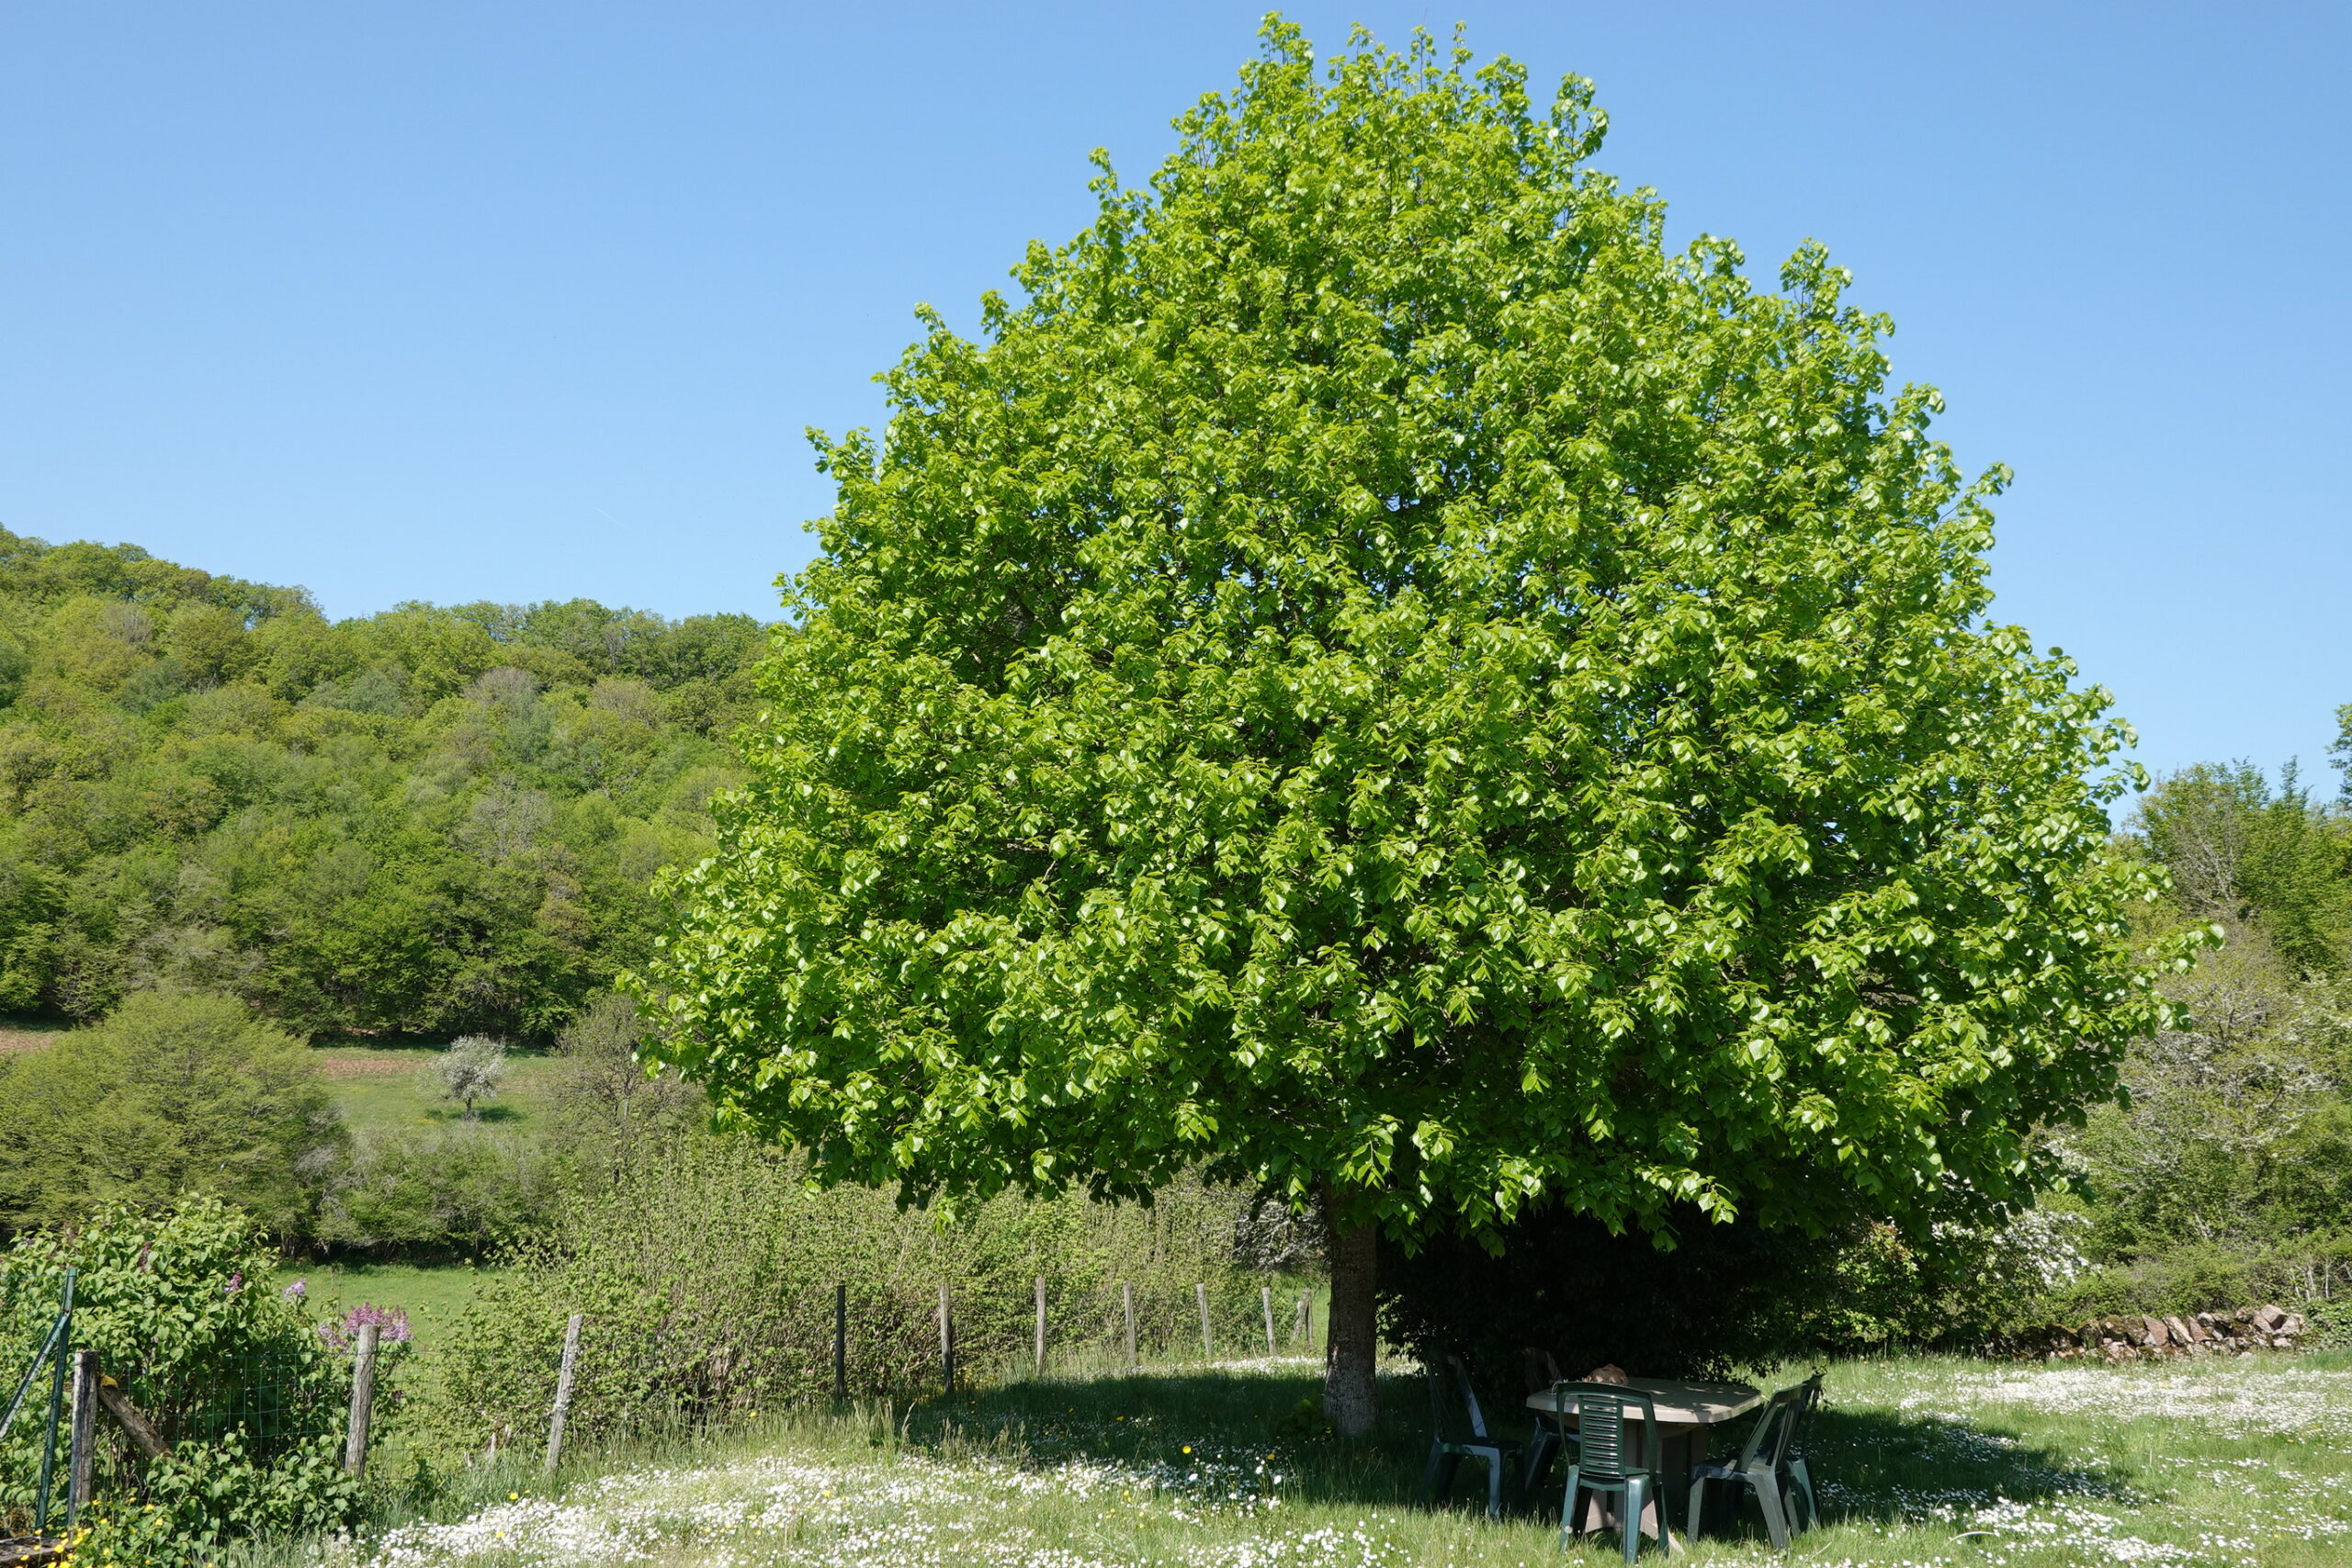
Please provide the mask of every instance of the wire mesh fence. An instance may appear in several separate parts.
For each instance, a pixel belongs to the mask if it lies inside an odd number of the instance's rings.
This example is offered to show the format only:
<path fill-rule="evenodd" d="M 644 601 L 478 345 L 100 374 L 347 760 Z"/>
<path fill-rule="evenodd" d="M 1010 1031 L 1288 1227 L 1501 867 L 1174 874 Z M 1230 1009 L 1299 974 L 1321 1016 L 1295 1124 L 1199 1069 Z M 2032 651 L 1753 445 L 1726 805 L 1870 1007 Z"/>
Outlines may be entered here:
<path fill-rule="evenodd" d="M 1317 1342 L 1312 1309 L 1301 1292 L 1234 1279 L 1138 1289 L 1132 1280 L 1074 1283 L 1039 1275 L 1023 1291 L 833 1285 L 773 1299 L 762 1312 L 696 1313 L 683 1292 L 623 1312 L 582 1313 L 564 1423 L 576 1439 L 612 1438 L 650 1430 L 727 1426 L 788 1404 L 836 1397 L 904 1399 L 942 1391 L 956 1367 L 967 1380 L 1153 1368 L 1310 1351 Z M 92 1504 L 148 1504 L 164 1477 L 193 1455 L 263 1471 L 331 1452 L 350 1469 L 365 1462 L 366 1424 L 350 1453 L 358 1335 L 329 1323 L 318 1346 L 283 1341 L 198 1358 L 174 1357 L 166 1338 L 94 1359 L 100 1384 L 83 1454 L 69 1453 L 79 1391 L 69 1390 L 51 1421 L 44 1361 L 18 1420 L 0 1439 L 0 1533 L 21 1534 L 63 1520 L 70 1477 L 80 1470 Z M 458 1416 L 467 1450 L 547 1443 L 564 1355 L 568 1315 L 541 1313 L 508 1321 L 499 1375 L 481 1382 L 471 1402 L 457 1392 L 466 1369 L 442 1367 L 440 1437 L 458 1437 L 447 1417 Z M 414 1391 L 401 1374 L 407 1344 L 386 1341 L 377 1355 L 370 1416 L 377 1437 L 398 1427 Z M 56 1503 L 43 1519 L 39 1479 L 47 1455 Z M 69 1325 L 61 1355 L 75 1351 Z"/>
<path fill-rule="evenodd" d="M 576 1438 L 620 1438 L 638 1432 L 731 1425 L 789 1405 L 835 1398 L 900 1402 L 941 1392 L 951 1382 L 1120 1371 L 1308 1353 L 1319 1344 L 1314 1312 L 1297 1291 L 1246 1276 L 1188 1282 L 1106 1280 L 1080 1283 L 1046 1277 L 978 1289 L 939 1282 L 820 1282 L 756 1302 L 700 1297 L 684 1288 L 600 1302 L 588 1295 L 514 1300 L 512 1312 L 477 1323 L 471 1335 L 435 1368 L 431 1417 L 448 1439 L 485 1452 L 543 1441 L 556 1400 L 570 1314 L 582 1314 L 565 1424 Z"/>

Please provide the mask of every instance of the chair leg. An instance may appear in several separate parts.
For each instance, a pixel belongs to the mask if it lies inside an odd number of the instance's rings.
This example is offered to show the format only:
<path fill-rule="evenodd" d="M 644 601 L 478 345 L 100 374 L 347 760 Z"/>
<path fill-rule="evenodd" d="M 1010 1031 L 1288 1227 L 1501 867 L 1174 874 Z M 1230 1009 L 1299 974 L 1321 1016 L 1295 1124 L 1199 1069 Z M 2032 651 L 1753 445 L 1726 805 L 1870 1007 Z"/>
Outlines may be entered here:
<path fill-rule="evenodd" d="M 1817 1499 L 1810 1474 L 1808 1461 L 1801 1457 L 1789 1461 L 1788 1467 L 1794 1489 L 1803 1505 L 1803 1528 L 1809 1529 L 1818 1525 Z"/>
<path fill-rule="evenodd" d="M 1441 1501 L 1446 1490 L 1450 1490 L 1452 1466 L 1447 1461 L 1458 1465 L 1458 1458 L 1446 1454 L 1442 1439 L 1433 1440 L 1425 1467 L 1422 1481 L 1422 1501 L 1424 1506 L 1434 1506 Z"/>
<path fill-rule="evenodd" d="M 1637 1560 L 1642 1540 L 1641 1519 L 1647 1499 L 1647 1478 L 1635 1476 L 1627 1478 L 1623 1494 L 1623 1512 L 1621 1517 L 1621 1543 L 1623 1561 L 1630 1565 Z"/>
<path fill-rule="evenodd" d="M 1542 1483 L 1559 1448 L 1558 1438 L 1547 1429 L 1540 1429 L 1531 1441 L 1526 1456 L 1521 1479 L 1521 1493 L 1522 1499 L 1531 1498 Z"/>
<path fill-rule="evenodd" d="M 1747 1478 L 1765 1519 L 1767 1531 L 1776 1550 L 1786 1551 L 1790 1548 L 1790 1531 L 1781 1508 L 1777 1478 L 1767 1469 L 1752 1473 Z"/>
<path fill-rule="evenodd" d="M 1694 1542 L 1700 1538 L 1705 1496 L 1706 1478 L 1701 1477 L 1692 1481 L 1690 1490 L 1686 1543 Z"/>
<path fill-rule="evenodd" d="M 1671 1556 L 1675 1550 L 1669 1520 L 1669 1501 L 1666 1495 L 1666 1487 L 1662 1477 L 1652 1477 L 1645 1482 L 1645 1495 L 1655 1497 L 1657 1517 L 1657 1537 L 1662 1553 Z"/>
<path fill-rule="evenodd" d="M 1578 1495 L 1581 1489 L 1580 1467 L 1572 1464 L 1567 1471 L 1561 1521 L 1561 1545 L 1564 1550 L 1567 1547 L 1576 1532 L 1576 1515 Z"/>
<path fill-rule="evenodd" d="M 1502 1453 L 1498 1450 L 1488 1456 L 1488 1497 L 1487 1513 L 1490 1520 L 1499 1520 L 1502 1514 L 1502 1501 L 1506 1465 Z"/>

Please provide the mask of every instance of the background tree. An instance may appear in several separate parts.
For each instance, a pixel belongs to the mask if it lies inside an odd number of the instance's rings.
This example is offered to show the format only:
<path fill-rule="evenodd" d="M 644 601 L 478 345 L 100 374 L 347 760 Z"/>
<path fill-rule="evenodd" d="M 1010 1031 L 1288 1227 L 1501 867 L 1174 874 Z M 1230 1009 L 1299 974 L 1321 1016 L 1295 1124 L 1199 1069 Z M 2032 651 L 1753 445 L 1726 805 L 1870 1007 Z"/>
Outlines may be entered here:
<path fill-rule="evenodd" d="M 1332 1229 L 1330 1415 L 1344 1432 L 1372 1420 L 1376 1237 L 1486 1233 L 1541 1201 L 1623 1230 L 1747 1215 L 1769 1230 L 2025 1201 L 2048 1170 L 2026 1134 L 2109 1092 L 2118 1051 L 2159 1013 L 2123 921 L 2148 873 L 2104 851 L 2117 728 L 2064 660 L 1984 619 L 1987 496 L 1926 433 L 1935 393 L 1886 388 L 1885 321 L 1841 304 L 1846 276 L 1808 245 L 1759 293 L 1725 241 L 1666 251 L 1662 204 L 1589 168 L 1604 124 L 1578 79 L 1536 113 L 1517 66 L 1362 45 L 1318 73 L 1297 31 L 1277 22 L 1235 94 L 1204 99 L 1147 190 L 1101 178 L 1096 222 L 1058 252 L 1035 245 L 971 343 L 926 312 L 928 334 L 890 375 L 888 438 L 820 443 L 839 499 L 761 676 L 767 708 L 747 739 L 752 783 L 722 811 L 718 854 L 672 885 L 684 908 L 649 979 L 670 1010 L 659 1047 L 744 1123 L 807 1145 L 819 1176 L 954 1196 L 1071 1185 L 1137 1200 L 1194 1163 L 1323 1211 Z"/>
<path fill-rule="evenodd" d="M 649 1144 L 666 1145 L 688 1131 L 705 1106 L 701 1093 L 680 1079 L 674 1068 L 650 1068 L 638 1052 L 644 1026 L 635 998 L 608 993 L 593 998 L 558 1037 L 558 1065 L 546 1088 L 559 1145 L 569 1152 L 576 1172 L 608 1183 L 642 1156 Z"/>
<path fill-rule="evenodd" d="M 507 1070 L 507 1050 L 503 1042 L 478 1035 L 458 1038 L 426 1069 L 444 1097 L 462 1103 L 466 1121 L 477 1120 L 477 1101 L 495 1097 Z"/>
<path fill-rule="evenodd" d="M 2227 943 L 2164 984 L 2178 1015 L 2132 1045 L 2122 1066 L 2129 1093 L 2055 1138 L 2079 1189 L 2050 1202 L 2078 1224 L 2083 1249 L 2095 1265 L 2052 1310 L 2072 1321 L 2109 1311 L 2194 1312 L 2267 1299 L 2329 1300 L 2352 1286 L 2352 818 L 2339 804 L 2314 799 L 2290 765 L 2276 785 L 2250 764 L 2198 765 L 2163 780 L 2141 798 L 2120 843 L 2169 871 L 2170 893 L 2148 924 L 2192 918 L 2227 931 Z"/>

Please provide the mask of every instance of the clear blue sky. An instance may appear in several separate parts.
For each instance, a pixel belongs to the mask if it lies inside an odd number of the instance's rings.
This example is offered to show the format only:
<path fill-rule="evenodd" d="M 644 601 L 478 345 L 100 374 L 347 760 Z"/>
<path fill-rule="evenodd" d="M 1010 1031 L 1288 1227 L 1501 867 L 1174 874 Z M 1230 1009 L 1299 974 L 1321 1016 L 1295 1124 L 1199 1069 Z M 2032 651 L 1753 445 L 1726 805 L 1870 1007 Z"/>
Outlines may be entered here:
<path fill-rule="evenodd" d="M 770 580 L 809 554 L 800 523 L 829 504 L 799 432 L 873 423 L 880 408 L 870 377 L 905 345 L 917 300 L 965 321 L 1033 236 L 1060 241 L 1086 219 L 1086 152 L 1101 144 L 1138 181 L 1172 145 L 1168 120 L 1252 51 L 1258 5 L 523 4 L 16 3 L 0 27 L 0 525 L 45 537 L 128 540 L 206 569 L 311 587 L 336 615 L 400 602 L 590 596 L 678 615 L 716 608 L 774 614 Z M 2073 652 L 2137 724 L 2152 768 L 2235 756 L 2317 766 L 2352 688 L 2345 459 L 2351 8 L 2341 5 L 1456 4 L 1299 5 L 1289 12 L 1328 48 L 1359 17 L 1386 38 L 1466 19 L 1474 49 L 1594 77 L 1613 125 L 1600 164 L 1668 197 L 1679 229 L 1736 237 L 1763 276 L 1806 235 L 1856 271 L 1858 302 L 1895 315 L 1898 373 L 1942 387 L 1962 462 L 2014 466 L 1996 565 L 2000 614 Z"/>

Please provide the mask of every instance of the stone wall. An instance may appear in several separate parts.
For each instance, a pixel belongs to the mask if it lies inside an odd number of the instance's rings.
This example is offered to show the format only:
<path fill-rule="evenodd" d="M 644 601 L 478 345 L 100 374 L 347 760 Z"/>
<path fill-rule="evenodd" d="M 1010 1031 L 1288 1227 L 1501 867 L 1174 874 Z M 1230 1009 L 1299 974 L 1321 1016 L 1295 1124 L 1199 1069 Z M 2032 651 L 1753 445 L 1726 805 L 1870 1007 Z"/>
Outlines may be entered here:
<path fill-rule="evenodd" d="M 2102 1359 L 2112 1362 L 2293 1348 L 2307 1328 L 2303 1315 L 2269 1304 L 2186 1315 L 2123 1315 L 2104 1317 L 2074 1328 L 2054 1325 L 2018 1335 L 1994 1348 L 2003 1354 L 2047 1359 Z"/>

